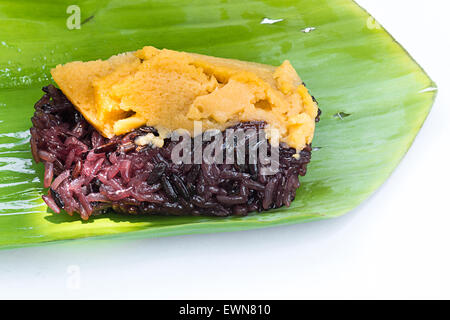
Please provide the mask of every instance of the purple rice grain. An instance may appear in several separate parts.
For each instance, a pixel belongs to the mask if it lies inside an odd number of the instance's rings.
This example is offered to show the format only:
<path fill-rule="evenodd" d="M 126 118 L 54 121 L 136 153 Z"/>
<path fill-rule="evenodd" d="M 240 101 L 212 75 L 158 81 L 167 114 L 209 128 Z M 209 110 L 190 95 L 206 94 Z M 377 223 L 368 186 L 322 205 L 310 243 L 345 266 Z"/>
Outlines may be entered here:
<path fill-rule="evenodd" d="M 76 211 L 83 219 L 87 219 L 92 215 L 102 214 L 111 210 L 123 214 L 180 215 L 241 216 L 253 212 L 290 205 L 300 184 L 298 177 L 306 174 L 306 167 L 311 157 L 311 145 L 306 146 L 299 154 L 298 159 L 293 157 L 295 149 L 281 145 L 279 149 L 279 172 L 273 176 L 262 175 L 260 169 L 261 163 L 251 164 L 175 164 L 169 158 L 176 143 L 165 138 L 163 148 L 153 148 L 149 146 L 136 146 L 133 139 L 151 132 L 158 137 L 158 131 L 152 127 L 142 127 L 124 135 L 107 139 L 100 135 L 82 116 L 59 89 L 50 85 L 42 89 L 46 93 L 35 105 L 35 112 L 32 120 L 31 137 L 30 141 L 32 154 L 35 162 L 45 162 L 44 187 L 51 187 L 43 199 L 52 210 L 58 213 L 63 209 L 71 215 Z M 265 122 L 254 121 L 239 123 L 231 128 L 236 129 L 249 129 L 264 130 Z M 195 147 L 204 149 L 211 143 L 206 141 L 199 145 L 192 142 L 191 157 Z M 242 141 L 234 141 L 231 145 L 249 145 L 248 137 Z M 221 149 L 226 150 L 229 146 L 224 143 Z M 320 112 L 315 120 L 319 120 Z"/>

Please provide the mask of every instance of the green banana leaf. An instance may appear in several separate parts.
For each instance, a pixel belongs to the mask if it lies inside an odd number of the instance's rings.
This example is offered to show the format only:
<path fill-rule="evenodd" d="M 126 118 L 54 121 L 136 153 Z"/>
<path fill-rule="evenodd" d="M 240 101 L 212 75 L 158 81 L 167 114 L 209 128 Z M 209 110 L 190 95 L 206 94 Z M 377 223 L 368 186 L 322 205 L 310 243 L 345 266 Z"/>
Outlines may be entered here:
<path fill-rule="evenodd" d="M 277 0 L 234 1 L 230 0 L 84 1 L 76 2 L 81 13 L 80 28 L 71 29 L 76 21 L 75 11 L 68 7 L 75 1 L 31 1 L 1 0 L 0 5 L 0 248 L 11 248 L 54 241 L 89 237 L 104 238 L 116 237 L 133 238 L 241 230 L 310 221 L 340 216 L 354 208 L 373 193 L 388 177 L 407 151 L 430 110 L 437 87 L 400 45 L 366 12 L 355 3 L 348 0 L 283 1 Z M 243 217 L 214 218 L 202 217 L 132 217 L 112 213 L 83 222 L 78 217 L 51 213 L 40 198 L 42 194 L 43 166 L 32 161 L 29 145 L 29 131 L 34 102 L 42 95 L 41 87 L 51 82 L 49 70 L 57 64 L 71 61 L 105 58 L 117 53 L 135 50 L 146 45 L 278 65 L 285 59 L 289 59 L 318 101 L 323 113 L 316 132 L 312 162 L 291 207 Z"/>

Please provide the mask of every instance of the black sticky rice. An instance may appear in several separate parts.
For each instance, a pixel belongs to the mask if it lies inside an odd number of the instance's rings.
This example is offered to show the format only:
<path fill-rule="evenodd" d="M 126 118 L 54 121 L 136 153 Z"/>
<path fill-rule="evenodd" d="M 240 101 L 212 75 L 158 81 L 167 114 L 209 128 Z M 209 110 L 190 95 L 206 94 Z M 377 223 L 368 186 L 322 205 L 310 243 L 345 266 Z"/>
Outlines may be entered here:
<path fill-rule="evenodd" d="M 206 215 L 217 216 L 244 215 L 254 211 L 260 211 L 290 205 L 300 184 L 298 177 L 306 174 L 306 168 L 311 156 L 311 145 L 306 146 L 295 159 L 295 149 L 279 146 L 279 171 L 274 175 L 261 175 L 259 161 L 256 165 L 210 164 L 176 164 L 171 161 L 171 151 L 177 143 L 165 138 L 163 148 L 153 148 L 149 146 L 138 146 L 133 142 L 138 136 L 150 133 L 158 134 L 153 127 L 143 127 L 124 135 L 107 139 L 100 135 L 83 117 L 59 89 L 50 85 L 43 88 L 44 95 L 35 105 L 35 112 L 32 118 L 31 138 L 30 143 L 35 162 L 43 162 L 45 167 L 44 180 L 44 187 L 50 189 L 43 199 L 52 210 L 58 213 L 63 209 L 70 214 L 79 213 L 82 219 L 88 219 L 90 215 L 103 213 L 111 209 L 119 213 L 138 214 L 187 215 Z M 262 122 L 248 122 L 237 124 L 235 128 L 254 128 L 260 130 L 266 125 Z M 206 148 L 209 142 L 203 142 L 202 148 Z"/>

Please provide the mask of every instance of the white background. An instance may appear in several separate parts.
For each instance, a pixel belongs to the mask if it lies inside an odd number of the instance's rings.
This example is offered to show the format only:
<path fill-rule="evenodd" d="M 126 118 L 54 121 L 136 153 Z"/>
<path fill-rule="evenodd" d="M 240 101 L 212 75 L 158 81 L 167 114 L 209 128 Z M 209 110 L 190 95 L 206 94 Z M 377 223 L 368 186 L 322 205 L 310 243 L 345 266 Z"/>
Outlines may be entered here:
<path fill-rule="evenodd" d="M 108 298 L 201 299 L 327 298 L 450 298 L 450 169 L 450 110 L 449 51 L 450 7 L 447 0 L 423 0 L 360 0 L 361 4 L 405 47 L 438 85 L 439 91 L 434 107 L 409 152 L 391 177 L 373 196 L 357 209 L 338 219 L 250 231 L 126 241 L 82 241 L 69 244 L 0 251 L 0 298 Z"/>

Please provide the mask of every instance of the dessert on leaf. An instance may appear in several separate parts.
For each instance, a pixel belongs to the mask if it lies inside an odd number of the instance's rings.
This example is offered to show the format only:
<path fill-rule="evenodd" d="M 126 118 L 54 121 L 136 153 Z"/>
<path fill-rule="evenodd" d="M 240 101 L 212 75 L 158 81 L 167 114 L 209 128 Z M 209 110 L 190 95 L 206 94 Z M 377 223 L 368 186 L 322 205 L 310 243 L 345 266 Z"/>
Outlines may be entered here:
<path fill-rule="evenodd" d="M 36 104 L 32 130 L 31 147 L 35 160 L 45 162 L 44 186 L 50 189 L 43 199 L 55 213 L 63 209 L 70 214 L 79 213 L 83 219 L 111 210 L 132 214 L 207 215 L 225 216 L 238 215 L 290 205 L 300 184 L 297 176 L 306 174 L 306 166 L 310 160 L 311 144 L 319 111 L 314 98 L 310 95 L 291 64 L 286 60 L 278 67 L 150 47 L 145 47 L 139 51 L 116 55 L 108 59 L 84 62 L 70 62 L 52 69 L 51 74 L 59 89 L 51 85 L 44 88 L 45 94 Z M 183 149 L 184 162 L 174 161 L 173 155 L 179 143 L 189 141 L 188 149 Z M 240 139 L 237 134 L 231 142 L 224 138 L 229 130 L 246 132 Z M 206 161 L 194 153 L 204 154 L 214 149 L 215 162 Z M 271 161 L 261 156 L 261 150 L 250 154 L 266 141 L 270 149 L 265 154 Z M 205 138 L 208 132 L 220 132 L 223 140 Z M 276 171 L 268 174 L 262 169 L 276 162 Z M 187 133 L 183 139 L 174 139 L 175 134 L 181 130 Z M 234 155 L 230 161 L 226 156 Z"/>

